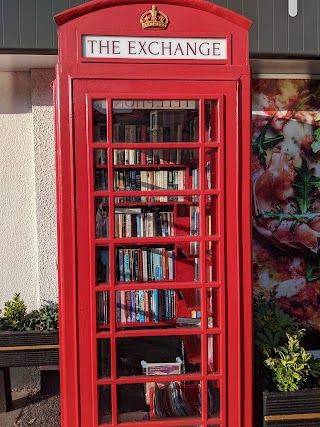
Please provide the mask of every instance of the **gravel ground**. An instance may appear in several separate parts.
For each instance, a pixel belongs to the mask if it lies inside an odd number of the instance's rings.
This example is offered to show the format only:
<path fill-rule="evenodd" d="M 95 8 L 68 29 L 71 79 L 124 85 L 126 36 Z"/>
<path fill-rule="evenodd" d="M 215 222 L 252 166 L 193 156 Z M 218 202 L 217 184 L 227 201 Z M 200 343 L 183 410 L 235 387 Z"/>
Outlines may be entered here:
<path fill-rule="evenodd" d="M 38 392 L 36 393 L 31 393 L 27 400 L 25 405 L 22 410 L 21 414 L 13 427 L 60 427 L 60 395 L 44 395 Z"/>

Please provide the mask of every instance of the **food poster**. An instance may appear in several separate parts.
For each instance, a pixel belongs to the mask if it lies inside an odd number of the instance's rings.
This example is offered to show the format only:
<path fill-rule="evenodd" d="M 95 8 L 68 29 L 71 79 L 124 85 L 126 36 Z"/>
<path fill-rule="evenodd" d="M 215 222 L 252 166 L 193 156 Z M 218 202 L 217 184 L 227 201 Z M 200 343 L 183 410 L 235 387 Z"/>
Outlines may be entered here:
<path fill-rule="evenodd" d="M 252 183 L 253 197 L 252 201 L 253 239 L 253 266 L 254 292 L 258 293 L 262 291 L 267 295 L 275 289 L 277 305 L 287 313 L 297 319 L 305 328 L 320 331 L 320 146 L 320 80 L 254 79 L 252 86 L 253 99 L 252 160 Z"/>

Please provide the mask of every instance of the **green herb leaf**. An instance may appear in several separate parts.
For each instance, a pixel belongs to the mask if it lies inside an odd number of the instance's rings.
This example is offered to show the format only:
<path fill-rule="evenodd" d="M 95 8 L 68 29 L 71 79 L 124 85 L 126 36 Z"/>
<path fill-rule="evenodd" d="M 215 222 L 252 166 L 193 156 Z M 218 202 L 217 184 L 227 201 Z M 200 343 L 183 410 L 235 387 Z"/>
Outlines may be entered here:
<path fill-rule="evenodd" d="M 320 275 L 317 275 L 315 274 L 316 270 L 320 270 L 320 266 L 308 266 L 306 269 L 306 278 L 307 282 L 311 283 L 320 279 Z"/>
<path fill-rule="evenodd" d="M 252 143 L 252 149 L 253 153 L 257 155 L 262 166 L 265 166 L 266 162 L 266 152 L 268 148 L 272 148 L 277 145 L 280 141 L 284 139 L 284 135 L 278 135 L 274 137 L 266 137 L 267 132 L 270 127 L 275 114 L 267 120 L 267 122 L 259 135 Z"/>
<path fill-rule="evenodd" d="M 313 199 L 310 198 L 311 194 L 316 188 L 320 187 L 320 178 L 315 176 L 314 175 L 315 168 L 308 169 L 307 161 L 304 157 L 300 168 L 294 167 L 297 174 L 295 181 L 292 185 L 296 192 L 297 196 L 297 202 L 299 206 L 300 210 L 302 214 L 309 212 L 313 202 Z"/>
<path fill-rule="evenodd" d="M 320 128 L 317 128 L 314 132 L 313 134 L 315 138 L 315 141 L 311 143 L 311 148 L 314 153 L 318 153 L 316 152 L 320 151 Z M 320 115 L 319 118 L 318 120 L 320 120 Z"/>
<path fill-rule="evenodd" d="M 256 217 L 258 220 L 263 219 L 278 219 L 274 226 L 274 230 L 275 232 L 284 220 L 291 220 L 293 221 L 290 227 L 290 232 L 293 232 L 295 227 L 300 223 L 304 223 L 307 224 L 315 218 L 320 216 L 320 212 L 310 212 L 303 213 L 295 212 L 288 212 L 284 213 L 282 209 L 279 205 L 276 205 L 276 208 L 268 212 L 264 211 Z"/>

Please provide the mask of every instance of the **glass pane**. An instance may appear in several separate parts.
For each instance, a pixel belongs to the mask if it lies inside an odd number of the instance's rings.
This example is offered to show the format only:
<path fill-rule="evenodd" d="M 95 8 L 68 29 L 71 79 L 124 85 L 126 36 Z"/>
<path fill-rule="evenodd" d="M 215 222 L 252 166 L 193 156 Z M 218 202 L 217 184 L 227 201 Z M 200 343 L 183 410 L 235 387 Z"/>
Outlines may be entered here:
<path fill-rule="evenodd" d="M 96 238 L 104 238 L 108 237 L 109 233 L 109 201 L 107 197 L 97 197 L 95 198 L 96 220 Z"/>
<path fill-rule="evenodd" d="M 165 237 L 174 236 L 174 211 L 173 206 L 167 205 L 166 207 L 158 206 L 149 207 L 147 206 L 141 208 L 137 207 L 126 208 L 124 207 L 115 207 L 115 236 L 120 238 L 125 237 L 127 238 L 132 237 Z"/>
<path fill-rule="evenodd" d="M 115 191 L 170 191 L 190 189 L 197 190 L 199 187 L 199 180 L 198 175 L 199 169 L 198 150 L 183 150 L 183 157 L 176 156 L 178 150 L 147 150 L 150 155 L 149 159 L 145 160 L 141 155 L 141 163 L 134 163 L 137 159 L 137 157 L 130 159 L 129 164 L 119 163 L 115 164 L 114 179 L 114 187 Z M 172 156 L 172 163 L 159 163 L 159 158 L 154 158 L 154 152 L 159 152 L 166 151 L 175 155 L 174 159 Z M 170 201 L 173 199 L 169 196 L 162 196 L 156 201 Z M 150 197 L 143 196 L 139 199 L 144 202 L 151 201 Z M 130 151 L 137 155 L 138 150 L 117 150 L 120 151 Z M 172 200 L 180 200 L 179 196 Z M 114 153 L 117 158 L 119 153 Z"/>
<path fill-rule="evenodd" d="M 108 188 L 108 180 L 107 157 L 107 150 L 103 149 L 95 149 L 94 152 L 94 188 L 96 191 L 101 190 L 107 190 Z"/>
<path fill-rule="evenodd" d="M 113 157 L 115 166 L 125 165 L 157 165 L 157 170 L 161 164 L 161 168 L 166 168 L 169 170 L 173 167 L 169 165 L 180 165 L 192 167 L 196 164 L 198 169 L 198 149 L 184 149 L 178 148 L 180 149 L 113 149 L 114 157 Z"/>
<path fill-rule="evenodd" d="M 219 327 L 220 323 L 220 308 L 219 299 L 220 293 L 219 289 L 211 288 L 207 290 L 207 304 L 208 324 L 208 328 L 210 328 Z"/>
<path fill-rule="evenodd" d="M 101 285 L 108 284 L 109 280 L 109 268 L 110 264 L 109 259 L 109 248 L 104 246 L 99 246 L 96 250 L 96 281 L 98 285 Z"/>
<path fill-rule="evenodd" d="M 118 282 L 143 282 L 176 280 L 178 282 L 188 282 L 199 281 L 200 276 L 199 267 L 199 254 L 190 253 L 190 243 L 178 243 L 176 245 L 152 246 L 120 246 L 116 248 L 116 278 Z M 198 242 L 193 242 L 197 248 L 199 247 Z"/>
<path fill-rule="evenodd" d="M 106 142 L 107 140 L 107 109 L 106 100 L 94 100 L 93 103 L 93 136 L 94 142 Z"/>
<path fill-rule="evenodd" d="M 137 328 L 139 329 L 151 327 L 155 328 L 182 327 L 200 327 L 201 323 L 200 302 L 200 289 L 186 288 L 188 289 L 153 289 L 125 290 L 116 292 L 116 308 L 118 329 Z"/>
<path fill-rule="evenodd" d="M 117 340 L 117 376 L 135 376 L 144 374 L 153 375 L 173 374 L 200 372 L 201 350 L 201 340 L 200 335 L 186 335 L 182 336 L 178 335 L 176 336 L 150 336 L 122 338 Z M 151 368 L 146 369 L 150 364 L 153 364 Z M 155 365 L 158 364 L 158 372 Z"/>
<path fill-rule="evenodd" d="M 216 100 L 209 100 L 205 101 L 205 141 L 208 142 L 216 142 L 218 139 L 219 130 L 218 127 L 218 101 Z"/>
<path fill-rule="evenodd" d="M 94 149 L 94 163 L 96 166 L 99 165 L 107 165 L 107 150 L 105 149 Z"/>
<path fill-rule="evenodd" d="M 157 326 L 157 325 L 166 327 L 170 325 L 173 325 L 177 314 L 177 291 L 170 289 L 159 289 L 146 290 L 140 289 L 138 290 L 134 290 L 120 291 L 116 292 L 117 316 L 117 320 L 119 328 L 126 326 L 133 327 L 141 329 L 142 326 Z"/>
<path fill-rule="evenodd" d="M 217 235 L 218 225 L 218 198 L 214 196 L 208 195 L 207 197 L 206 195 L 205 212 L 206 224 L 205 231 L 206 235 L 213 236 Z"/>
<path fill-rule="evenodd" d="M 119 238 L 142 237 L 163 237 L 184 236 L 188 235 L 195 236 L 199 234 L 199 213 L 198 196 L 186 196 L 184 199 L 185 204 L 164 204 L 167 202 L 161 202 L 156 205 L 140 205 L 134 206 L 134 202 L 130 202 L 130 198 L 126 198 L 125 201 L 129 200 L 129 207 L 119 206 L 115 206 L 115 237 Z"/>
<path fill-rule="evenodd" d="M 182 195 L 178 197 L 176 196 L 164 196 L 148 197 L 148 202 L 144 201 L 142 197 L 114 197 L 116 207 L 127 207 L 144 206 L 142 207 L 149 206 L 159 206 L 160 209 L 167 209 L 161 207 L 169 205 L 169 209 L 173 210 L 175 205 L 181 206 L 184 204 L 191 205 L 195 204 L 196 205 L 198 204 L 199 196 L 182 196 Z M 179 202 L 177 201 L 179 197 Z"/>
<path fill-rule="evenodd" d="M 179 301 L 178 312 L 179 316 L 176 321 L 177 321 L 177 326 L 182 327 L 189 327 L 187 326 L 196 327 L 200 327 L 201 319 L 201 288 L 185 288 L 179 290 Z"/>
<path fill-rule="evenodd" d="M 132 421 L 138 422 L 145 420 L 156 421 L 160 418 L 195 417 L 199 417 L 199 426 L 200 422 L 201 404 L 199 394 L 199 390 L 201 390 L 201 383 L 194 381 L 183 382 L 179 381 L 170 382 L 145 384 L 128 384 L 118 386 L 118 400 L 119 404 L 118 409 L 119 422 Z"/>
<path fill-rule="evenodd" d="M 219 335 L 208 335 L 207 340 L 208 338 L 208 372 L 211 373 L 219 373 L 220 371 L 220 353 L 219 349 L 220 337 Z"/>
<path fill-rule="evenodd" d="M 199 139 L 199 103 L 195 100 L 113 100 L 113 142 L 197 142 Z"/>
<path fill-rule="evenodd" d="M 163 247 L 158 246 L 140 247 L 142 246 L 120 247 L 116 249 L 117 280 L 120 282 L 125 282 L 136 281 L 140 282 L 172 280 L 175 278 L 174 264 L 175 260 L 175 253 L 173 245 L 161 246 Z"/>
<path fill-rule="evenodd" d="M 98 386 L 98 396 L 99 412 L 98 417 L 99 425 L 102 424 L 111 424 L 112 421 L 111 416 L 112 411 L 111 406 L 111 386 L 109 385 L 101 385 L 103 386 Z"/>
<path fill-rule="evenodd" d="M 98 379 L 101 379 L 110 377 L 111 368 L 110 367 L 110 339 L 98 339 L 98 344 L 97 342 L 98 348 Z"/>
<path fill-rule="evenodd" d="M 220 418 L 220 382 L 218 381 L 208 381 L 208 414 L 209 418 Z M 220 427 L 220 424 L 216 426 Z M 215 425 L 214 425 L 210 427 L 215 427 Z"/>
<path fill-rule="evenodd" d="M 206 161 L 205 168 L 206 172 L 205 179 L 205 189 L 209 190 L 213 189 L 218 189 L 218 177 L 217 172 L 218 158 L 218 154 L 217 150 L 213 149 L 210 149 L 205 151 L 205 163 Z"/>
<path fill-rule="evenodd" d="M 176 270 L 176 279 L 179 281 L 184 282 L 182 281 L 188 282 L 192 281 L 196 282 L 200 282 L 200 275 L 199 252 L 199 248 L 200 242 L 196 241 L 197 242 L 184 243 L 177 243 L 177 253 L 175 266 Z"/>
<path fill-rule="evenodd" d="M 109 304 L 109 293 L 108 291 L 104 291 L 102 292 L 98 292 L 97 295 L 97 320 L 98 330 L 109 329 L 109 315 L 110 311 Z"/>
<path fill-rule="evenodd" d="M 217 252 L 218 252 L 217 244 L 214 242 L 206 242 L 206 281 L 209 282 L 217 281 L 218 279 L 218 256 Z"/>

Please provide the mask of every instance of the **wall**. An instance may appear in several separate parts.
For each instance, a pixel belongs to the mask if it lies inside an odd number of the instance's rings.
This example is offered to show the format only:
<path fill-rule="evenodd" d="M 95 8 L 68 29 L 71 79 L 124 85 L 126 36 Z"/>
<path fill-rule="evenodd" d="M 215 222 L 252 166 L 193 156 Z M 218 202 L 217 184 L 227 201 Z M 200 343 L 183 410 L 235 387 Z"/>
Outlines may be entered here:
<path fill-rule="evenodd" d="M 38 279 L 39 297 L 40 303 L 57 300 L 57 249 L 56 226 L 55 169 L 54 128 L 53 97 L 53 93 L 50 84 L 55 78 L 55 74 L 54 70 L 45 70 L 31 70 L 31 94 L 33 126 L 35 178 L 36 227 L 38 258 Z"/>
<path fill-rule="evenodd" d="M 3 308 L 4 301 L 11 299 L 15 292 L 20 292 L 29 310 L 39 307 L 44 300 L 57 300 L 55 209 L 54 154 L 52 93 L 49 85 L 54 75 L 52 70 L 34 70 L 30 72 L 0 72 L 0 139 L 1 143 L 0 158 L 0 212 L 1 234 L 0 267 L 0 308 Z"/>
<path fill-rule="evenodd" d="M 320 5 L 318 0 L 298 0 L 298 16 L 290 17 L 288 13 L 288 0 L 208 0 L 218 5 L 234 11 L 252 20 L 253 24 L 249 32 L 250 42 L 250 53 L 251 57 L 275 56 L 280 57 L 318 57 L 320 53 L 319 35 L 320 27 Z M 91 0 L 53 0 L 49 1 L 25 0 L 0 0 L 0 49 L 4 49 L 8 52 L 26 52 L 34 50 L 39 52 L 55 54 L 57 50 L 57 32 L 53 16 L 58 13 L 69 8 L 89 2 Z"/>

